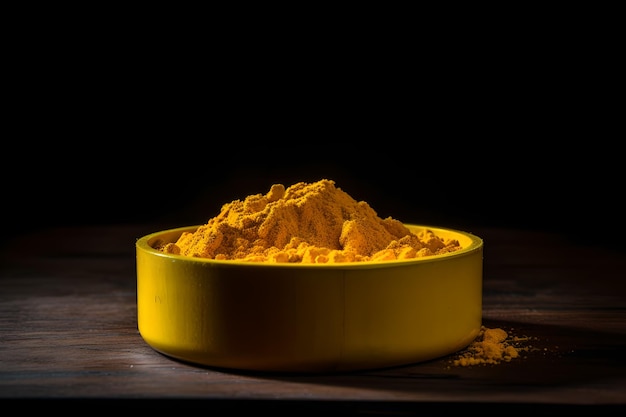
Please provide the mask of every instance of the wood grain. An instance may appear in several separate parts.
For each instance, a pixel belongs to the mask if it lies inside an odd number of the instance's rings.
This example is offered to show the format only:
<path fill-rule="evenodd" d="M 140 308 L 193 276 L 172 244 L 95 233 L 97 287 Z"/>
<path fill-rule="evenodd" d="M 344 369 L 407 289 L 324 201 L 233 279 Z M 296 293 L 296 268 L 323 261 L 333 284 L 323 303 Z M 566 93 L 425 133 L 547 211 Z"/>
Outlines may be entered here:
<path fill-rule="evenodd" d="M 397 368 L 328 375 L 283 375 L 213 369 L 180 362 L 155 352 L 143 341 L 137 330 L 134 243 L 137 238 L 160 229 L 158 225 L 122 225 L 45 229 L 18 236 L 2 244 L 0 284 L 0 400 L 21 400 L 23 407 L 33 403 L 29 400 L 72 400 L 76 402 L 111 400 L 197 400 L 206 404 L 232 407 L 250 404 L 256 411 L 264 407 L 271 411 L 308 406 L 308 410 L 327 406 L 354 412 L 409 413 L 427 406 L 494 406 L 591 407 L 609 410 L 626 405 L 626 257 L 623 250 L 577 241 L 563 235 L 534 231 L 499 229 L 470 230 L 485 240 L 483 313 L 485 326 L 502 328 L 517 336 L 528 336 L 530 349 L 517 359 L 497 365 L 466 367 L 451 366 L 452 356 Z"/>

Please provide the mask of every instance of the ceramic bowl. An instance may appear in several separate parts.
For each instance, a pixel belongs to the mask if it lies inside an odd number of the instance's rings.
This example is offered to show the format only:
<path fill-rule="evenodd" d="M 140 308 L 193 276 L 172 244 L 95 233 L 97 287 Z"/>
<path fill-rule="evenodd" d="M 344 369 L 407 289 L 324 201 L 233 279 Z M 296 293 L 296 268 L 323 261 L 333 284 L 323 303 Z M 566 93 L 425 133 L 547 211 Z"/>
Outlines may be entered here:
<path fill-rule="evenodd" d="M 182 233 L 195 231 L 199 226 L 191 226 L 156 232 L 136 240 L 138 329 L 145 342 L 155 350 L 174 359 L 211 367 L 256 371 L 317 373 L 361 370 L 405 365 L 434 359 L 459 351 L 471 343 L 479 333 L 482 321 L 483 240 L 471 233 L 436 227 L 406 224 L 416 234 L 427 227 L 440 237 L 458 239 L 462 249 L 452 253 L 399 261 L 363 262 L 324 264 L 289 264 L 210 260 L 162 253 L 154 248 L 157 242 L 175 242 Z"/>

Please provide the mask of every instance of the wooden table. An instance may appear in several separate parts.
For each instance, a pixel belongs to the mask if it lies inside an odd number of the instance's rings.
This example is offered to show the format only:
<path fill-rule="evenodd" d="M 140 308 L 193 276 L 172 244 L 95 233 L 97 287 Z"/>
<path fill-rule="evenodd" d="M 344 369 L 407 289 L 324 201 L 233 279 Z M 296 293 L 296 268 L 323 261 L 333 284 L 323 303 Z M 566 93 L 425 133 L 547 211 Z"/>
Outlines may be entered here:
<path fill-rule="evenodd" d="M 509 363 L 468 367 L 450 366 L 451 357 L 396 368 L 330 375 L 280 375 L 212 369 L 179 362 L 154 351 L 140 338 L 136 320 L 135 239 L 161 229 L 160 225 L 104 225 L 100 226 L 45 229 L 10 238 L 2 247 L 0 275 L 0 398 L 26 409 L 31 405 L 68 408 L 72 406 L 102 409 L 112 405 L 156 409 L 175 403 L 176 407 L 201 406 L 206 410 L 250 410 L 275 412 L 332 411 L 360 414 L 416 415 L 434 406 L 439 412 L 455 410 L 507 414 L 542 410 L 612 412 L 626 407 L 626 255 L 623 249 L 606 247 L 590 238 L 589 243 L 550 232 L 497 229 L 468 230 L 485 239 L 483 320 L 486 327 L 500 327 L 517 336 L 529 336 L 531 349 Z"/>

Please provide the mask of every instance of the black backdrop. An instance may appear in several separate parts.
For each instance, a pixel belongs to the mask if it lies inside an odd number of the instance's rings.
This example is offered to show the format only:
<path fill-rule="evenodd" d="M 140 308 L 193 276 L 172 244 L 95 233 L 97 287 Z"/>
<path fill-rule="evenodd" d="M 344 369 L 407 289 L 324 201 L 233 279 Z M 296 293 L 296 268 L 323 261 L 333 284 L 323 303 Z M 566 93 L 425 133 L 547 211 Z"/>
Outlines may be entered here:
<path fill-rule="evenodd" d="M 600 163 L 601 156 L 586 144 L 584 149 L 550 143 L 505 144 L 494 142 L 494 138 L 448 137 L 410 132 L 384 132 L 355 135 L 349 138 L 337 137 L 328 132 L 304 135 L 291 131 L 280 140 L 267 131 L 237 136 L 214 132 L 208 127 L 196 136 L 207 138 L 193 142 L 171 130 L 171 135 L 138 137 L 115 141 L 109 139 L 93 140 L 86 136 L 83 142 L 50 141 L 45 147 L 33 146 L 37 154 L 29 156 L 29 149 L 22 148 L 23 155 L 15 155 L 14 167 L 5 172 L 4 214 L 5 232 L 10 234 L 41 227 L 137 223 L 182 226 L 203 223 L 218 213 L 222 204 L 254 194 L 267 192 L 273 183 L 291 184 L 300 181 L 314 182 L 325 177 L 356 199 L 366 201 L 383 217 L 391 216 L 407 223 L 439 225 L 471 231 L 476 227 L 500 227 L 555 231 L 595 244 L 609 241 L 621 244 L 623 227 L 620 166 Z"/>
<path fill-rule="evenodd" d="M 619 110 L 610 99 L 616 78 L 615 53 L 581 38 L 532 41 L 525 36 L 471 43 L 458 38 L 444 46 L 420 43 L 419 53 L 385 44 L 362 42 L 347 49 L 319 49 L 314 43 L 291 49 L 277 44 L 241 43 L 236 56 L 227 48 L 207 55 L 179 44 L 150 42 L 142 46 L 93 38 L 87 48 L 73 37 L 61 42 L 39 37 L 26 56 L 12 62 L 14 94 L 7 97 L 1 171 L 3 184 L 2 203 L 5 236 L 37 228 L 70 225 L 133 223 L 184 225 L 203 223 L 218 212 L 222 204 L 255 193 L 265 193 L 272 184 L 330 179 L 356 199 L 367 201 L 382 217 L 391 216 L 405 222 L 447 226 L 470 230 L 479 226 L 553 230 L 593 242 L 623 242 L 623 160 L 619 140 L 623 133 Z"/>

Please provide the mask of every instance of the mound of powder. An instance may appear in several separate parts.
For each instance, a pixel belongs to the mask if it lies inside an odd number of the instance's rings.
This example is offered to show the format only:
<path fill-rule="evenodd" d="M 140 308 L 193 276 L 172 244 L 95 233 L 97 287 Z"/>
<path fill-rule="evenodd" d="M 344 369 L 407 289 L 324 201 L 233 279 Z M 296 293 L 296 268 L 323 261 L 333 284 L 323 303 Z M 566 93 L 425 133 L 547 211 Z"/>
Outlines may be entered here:
<path fill-rule="evenodd" d="M 501 328 L 488 328 L 481 325 L 481 329 L 477 337 L 467 348 L 460 352 L 451 362 L 454 366 L 460 366 L 464 367 L 478 365 L 495 365 L 504 362 L 509 362 L 519 357 L 521 352 L 525 352 L 531 350 L 533 346 L 522 346 L 523 343 L 530 341 L 530 337 L 523 337 L 511 336 L 508 332 Z"/>
<path fill-rule="evenodd" d="M 356 200 L 335 185 L 335 181 L 323 179 L 313 183 L 299 182 L 286 188 L 281 184 L 274 184 L 266 194 L 257 194 L 223 205 L 219 214 L 193 232 L 183 233 L 177 241 L 156 248 L 167 253 L 221 260 L 236 260 L 256 262 L 313 263 L 383 261 L 407 259 L 455 251 L 461 248 L 459 241 L 452 239 L 444 240 L 428 229 L 414 235 L 402 222 L 390 217 L 383 219 L 365 202 Z"/>

